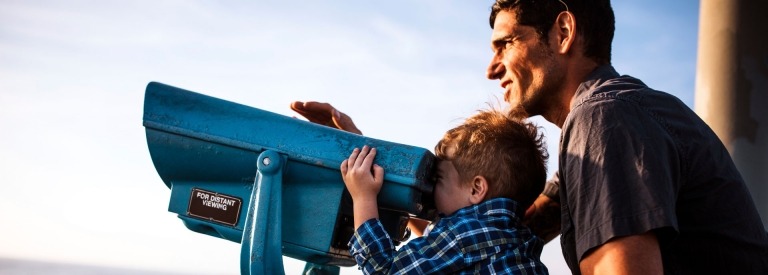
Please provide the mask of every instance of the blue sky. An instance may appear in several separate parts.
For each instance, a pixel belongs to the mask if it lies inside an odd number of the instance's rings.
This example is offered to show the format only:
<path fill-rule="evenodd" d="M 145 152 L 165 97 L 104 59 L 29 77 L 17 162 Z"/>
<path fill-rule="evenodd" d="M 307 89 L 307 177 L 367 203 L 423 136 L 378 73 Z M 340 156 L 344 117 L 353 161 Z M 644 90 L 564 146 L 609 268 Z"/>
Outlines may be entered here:
<path fill-rule="evenodd" d="M 174 215 L 166 211 L 170 193 L 155 171 L 148 154 L 141 120 L 144 88 L 149 81 L 156 81 L 290 116 L 289 103 L 294 100 L 329 101 L 353 117 L 365 135 L 431 149 L 442 133 L 490 102 L 497 105 L 503 96 L 497 82 L 484 79 L 485 68 L 490 57 L 488 11 L 492 1 L 276 1 L 26 1 L 0 0 L 0 145 L 0 257 L 4 257 L 207 274 L 238 274 L 240 245 L 188 231 Z M 616 35 L 613 46 L 613 64 L 620 73 L 638 77 L 651 87 L 676 95 L 693 108 L 699 1 L 619 1 L 613 2 L 617 18 Z M 554 274 L 567 273 L 557 241 L 547 244 L 542 258 Z M 539 118 L 549 138 L 550 153 L 555 155 L 559 131 Z M 303 264 L 288 259 L 285 264 L 289 274 L 297 273 Z"/>

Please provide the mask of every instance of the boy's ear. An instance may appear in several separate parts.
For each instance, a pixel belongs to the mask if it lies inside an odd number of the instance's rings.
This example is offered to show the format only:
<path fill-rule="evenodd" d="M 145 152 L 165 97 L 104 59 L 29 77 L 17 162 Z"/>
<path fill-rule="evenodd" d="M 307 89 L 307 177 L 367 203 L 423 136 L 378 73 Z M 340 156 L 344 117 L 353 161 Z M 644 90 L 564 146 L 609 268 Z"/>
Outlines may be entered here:
<path fill-rule="evenodd" d="M 473 205 L 481 203 L 485 198 L 487 194 L 488 190 L 488 183 L 486 179 L 482 176 L 475 176 L 473 179 L 471 187 L 472 187 L 470 198 L 469 197 L 470 201 Z"/>

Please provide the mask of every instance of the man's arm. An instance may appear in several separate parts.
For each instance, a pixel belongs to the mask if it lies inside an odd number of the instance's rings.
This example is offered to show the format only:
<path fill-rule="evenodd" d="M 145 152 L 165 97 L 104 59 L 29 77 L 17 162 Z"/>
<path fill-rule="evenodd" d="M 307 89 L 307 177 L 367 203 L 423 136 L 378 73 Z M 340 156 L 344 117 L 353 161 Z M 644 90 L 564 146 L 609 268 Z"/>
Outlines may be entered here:
<path fill-rule="evenodd" d="M 542 193 L 526 211 L 523 222 L 527 226 L 532 230 L 532 232 L 547 243 L 559 235 L 561 227 L 561 208 L 559 194 L 559 171 L 553 175 L 551 179 L 547 181 Z"/>
<path fill-rule="evenodd" d="M 530 228 L 533 233 L 547 243 L 559 235 L 561 227 L 561 208 L 558 202 L 545 195 L 540 195 L 526 211 L 523 223 Z"/>
<path fill-rule="evenodd" d="M 582 274 L 586 275 L 599 274 L 663 274 L 663 268 L 658 241 L 654 233 L 650 231 L 642 234 L 623 237 L 615 238 L 587 253 L 583 259 L 578 263 Z"/>

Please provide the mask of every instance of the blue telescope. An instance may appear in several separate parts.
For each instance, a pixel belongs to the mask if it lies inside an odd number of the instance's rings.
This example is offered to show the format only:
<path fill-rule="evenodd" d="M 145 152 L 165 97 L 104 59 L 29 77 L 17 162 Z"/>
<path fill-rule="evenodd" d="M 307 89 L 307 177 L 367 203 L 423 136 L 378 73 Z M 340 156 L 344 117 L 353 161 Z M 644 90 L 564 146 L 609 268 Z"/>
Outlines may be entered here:
<path fill-rule="evenodd" d="M 379 149 L 375 161 L 385 169 L 385 181 L 379 196 L 380 218 L 390 236 L 398 242 L 408 239 L 407 220 L 411 217 L 430 219 L 434 214 L 431 177 L 435 155 L 426 149 L 370 138 L 162 84 L 153 82 L 146 87 L 143 119 L 149 151 L 159 176 L 171 191 L 169 211 L 177 214 L 189 230 L 236 242 L 241 243 L 241 274 L 284 274 L 282 255 L 306 261 L 305 271 L 316 274 L 333 274 L 339 272 L 338 266 L 351 266 L 356 263 L 349 253 L 347 243 L 354 232 L 351 200 L 340 175 L 339 166 L 353 149 L 368 145 Z"/>

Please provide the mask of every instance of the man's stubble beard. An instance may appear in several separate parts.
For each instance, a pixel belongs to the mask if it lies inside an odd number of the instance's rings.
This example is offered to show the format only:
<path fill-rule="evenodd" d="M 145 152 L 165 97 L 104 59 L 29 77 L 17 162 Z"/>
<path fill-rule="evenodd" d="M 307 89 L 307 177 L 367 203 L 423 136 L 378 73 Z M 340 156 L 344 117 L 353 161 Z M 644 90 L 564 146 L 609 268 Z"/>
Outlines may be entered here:
<path fill-rule="evenodd" d="M 547 47 L 543 52 L 544 57 L 543 59 L 546 65 L 545 74 L 544 79 L 536 80 L 541 82 L 539 88 L 527 97 L 517 106 L 512 107 L 513 112 L 523 112 L 529 117 L 539 115 L 545 116 L 555 110 L 552 109 L 558 108 L 559 94 L 561 93 L 563 82 L 565 78 L 564 70 L 558 64 L 553 51 Z"/>

